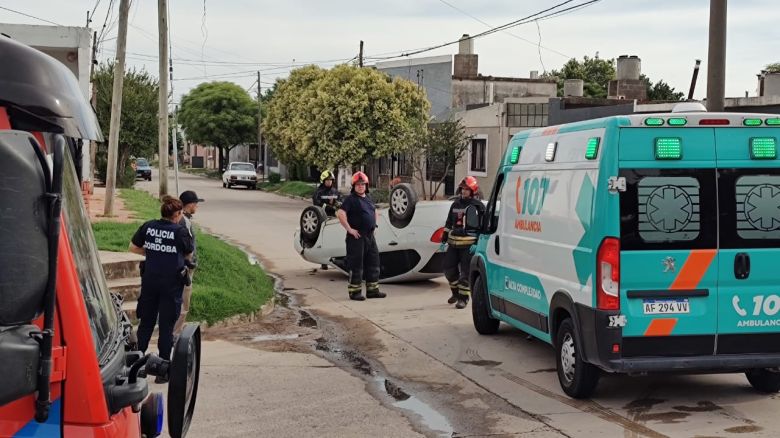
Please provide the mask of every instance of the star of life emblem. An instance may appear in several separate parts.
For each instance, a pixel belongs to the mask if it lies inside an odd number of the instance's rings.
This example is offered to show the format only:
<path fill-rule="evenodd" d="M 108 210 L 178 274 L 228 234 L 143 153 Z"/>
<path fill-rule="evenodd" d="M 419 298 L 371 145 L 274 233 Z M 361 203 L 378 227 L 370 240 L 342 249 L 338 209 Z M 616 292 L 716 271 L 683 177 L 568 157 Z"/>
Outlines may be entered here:
<path fill-rule="evenodd" d="M 664 271 L 662 272 L 674 272 L 676 271 L 675 264 L 676 261 L 674 257 L 669 256 L 665 258 L 662 261 L 664 267 Z"/>

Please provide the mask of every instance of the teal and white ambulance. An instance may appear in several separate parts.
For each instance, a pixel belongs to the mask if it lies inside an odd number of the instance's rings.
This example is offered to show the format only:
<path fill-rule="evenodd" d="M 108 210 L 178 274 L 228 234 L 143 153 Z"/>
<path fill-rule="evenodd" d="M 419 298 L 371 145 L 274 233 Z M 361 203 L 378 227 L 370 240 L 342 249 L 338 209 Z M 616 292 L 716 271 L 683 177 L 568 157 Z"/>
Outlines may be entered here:
<path fill-rule="evenodd" d="M 563 390 L 572 397 L 588 397 L 596 387 L 601 372 L 639 374 L 655 372 L 745 372 L 751 385 L 761 392 L 780 391 L 780 162 L 778 158 L 780 119 L 777 115 L 691 112 L 665 114 L 618 116 L 516 133 L 509 144 L 488 203 L 471 269 L 473 322 L 479 334 L 494 334 L 501 320 L 555 346 L 558 375 Z"/>

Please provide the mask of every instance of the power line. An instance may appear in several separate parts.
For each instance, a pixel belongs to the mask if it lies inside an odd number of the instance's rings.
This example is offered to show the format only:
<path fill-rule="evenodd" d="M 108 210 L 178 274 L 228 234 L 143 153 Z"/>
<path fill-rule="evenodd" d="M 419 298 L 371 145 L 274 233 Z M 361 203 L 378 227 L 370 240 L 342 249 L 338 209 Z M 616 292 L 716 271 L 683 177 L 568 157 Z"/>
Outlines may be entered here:
<path fill-rule="evenodd" d="M 581 8 L 601 1 L 602 0 L 592 0 L 567 8 L 552 12 L 550 12 L 575 0 L 567 0 L 551 7 L 533 14 L 500 26 L 492 28 L 477 34 L 469 37 L 470 39 L 474 39 L 489 35 L 504 30 L 524 24 L 527 24 L 540 19 L 556 16 L 568 11 Z M 459 39 L 422 49 L 404 52 L 401 52 L 398 56 L 378 57 L 374 56 L 369 58 L 376 60 L 386 60 L 412 56 L 452 45 L 459 43 Z"/>
<path fill-rule="evenodd" d="M 51 21 L 35 16 L 16 10 L 1 6 L 0 5 L 0 9 L 1 9 L 14 13 L 30 18 L 31 18 L 44 22 L 58 26 L 62 26 L 61 24 Z"/>
<path fill-rule="evenodd" d="M 91 21 L 94 16 L 94 15 L 102 0 L 97 0 L 97 1 L 92 11 L 88 16 L 88 21 L 91 22 Z"/>
<path fill-rule="evenodd" d="M 445 0 L 439 0 L 440 2 L 461 13 L 469 17 L 490 28 L 494 27 L 494 26 L 477 17 L 462 9 L 461 9 Z M 508 35 L 522 41 L 534 46 L 537 46 L 537 43 L 513 33 L 507 31 L 503 31 Z M 557 50 L 543 46 L 539 45 L 541 48 L 557 54 L 566 58 L 571 59 L 572 57 Z"/>

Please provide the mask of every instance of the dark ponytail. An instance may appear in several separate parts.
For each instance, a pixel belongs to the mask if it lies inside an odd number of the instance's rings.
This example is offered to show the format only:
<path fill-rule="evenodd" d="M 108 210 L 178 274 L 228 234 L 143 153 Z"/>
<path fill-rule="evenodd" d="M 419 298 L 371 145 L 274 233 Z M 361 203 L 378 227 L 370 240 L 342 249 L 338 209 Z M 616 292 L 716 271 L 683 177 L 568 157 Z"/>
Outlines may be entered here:
<path fill-rule="evenodd" d="M 168 195 L 167 195 L 162 198 L 162 204 L 160 209 L 162 218 L 167 219 L 172 219 L 175 214 L 183 209 L 183 203 L 178 199 Z"/>

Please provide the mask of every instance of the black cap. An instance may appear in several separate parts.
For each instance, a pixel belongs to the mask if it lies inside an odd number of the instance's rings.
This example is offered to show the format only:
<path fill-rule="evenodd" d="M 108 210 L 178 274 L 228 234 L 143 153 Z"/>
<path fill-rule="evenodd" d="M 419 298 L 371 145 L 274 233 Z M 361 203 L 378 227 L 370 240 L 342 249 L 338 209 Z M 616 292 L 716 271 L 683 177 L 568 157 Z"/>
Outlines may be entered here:
<path fill-rule="evenodd" d="M 204 202 L 205 200 L 198 197 L 196 193 L 193 191 L 188 190 L 181 193 L 179 200 L 180 198 L 180 200 L 184 205 L 192 203 Z"/>

